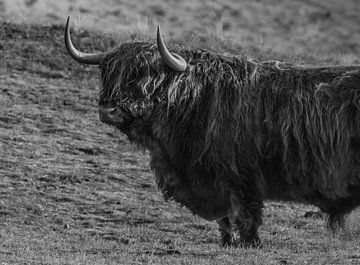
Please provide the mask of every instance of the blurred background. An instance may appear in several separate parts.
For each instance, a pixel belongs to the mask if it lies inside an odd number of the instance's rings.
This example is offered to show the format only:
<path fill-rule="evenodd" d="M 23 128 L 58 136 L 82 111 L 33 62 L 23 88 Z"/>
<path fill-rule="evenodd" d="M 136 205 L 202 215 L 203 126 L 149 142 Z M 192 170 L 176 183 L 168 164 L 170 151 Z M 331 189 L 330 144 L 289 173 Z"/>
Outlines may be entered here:
<path fill-rule="evenodd" d="M 85 0 L 0 0 L 0 14 L 3 19 L 22 23 L 63 24 L 68 15 L 72 16 L 75 28 L 90 28 L 108 32 L 138 32 L 151 36 L 155 34 L 155 25 L 161 24 L 164 33 L 173 38 L 181 39 L 191 36 L 208 39 L 213 37 L 237 42 L 244 46 L 251 46 L 263 49 L 269 49 L 283 53 L 316 53 L 320 55 L 330 53 L 347 54 L 347 60 L 351 61 L 352 53 L 360 54 L 360 5 L 358 0 L 322 0 L 294 0 L 290 1 L 278 0 L 213 0 L 209 1 L 201 0 L 182 1 L 172 0 L 154 0 L 150 1 L 136 0 L 107 0 L 103 1 Z"/>

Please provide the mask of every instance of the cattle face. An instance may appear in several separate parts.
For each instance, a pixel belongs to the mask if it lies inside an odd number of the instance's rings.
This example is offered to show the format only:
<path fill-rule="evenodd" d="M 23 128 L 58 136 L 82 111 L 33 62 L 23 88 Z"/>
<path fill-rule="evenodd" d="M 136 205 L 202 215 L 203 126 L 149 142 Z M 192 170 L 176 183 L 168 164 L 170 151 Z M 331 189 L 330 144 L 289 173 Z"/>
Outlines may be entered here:
<path fill-rule="evenodd" d="M 131 141 L 150 151 L 151 164 L 158 186 L 166 199 L 172 199 L 189 208 L 193 213 L 209 220 L 216 220 L 219 224 L 223 244 L 250 246 L 259 245 L 258 228 L 262 222 L 263 200 L 295 201 L 314 204 L 329 215 L 329 225 L 332 230 L 342 224 L 343 216 L 360 204 L 360 68 L 356 66 L 316 67 L 301 67 L 289 64 L 269 62 L 258 62 L 233 56 L 226 56 L 200 50 L 178 48 L 174 54 L 170 53 L 165 46 L 158 28 L 157 45 L 146 42 L 128 42 L 107 53 L 88 54 L 77 51 L 71 43 L 68 20 L 65 32 L 65 44 L 70 55 L 81 63 L 100 65 L 102 87 L 99 102 L 99 116 L 102 121 L 117 128 L 128 136 Z"/>

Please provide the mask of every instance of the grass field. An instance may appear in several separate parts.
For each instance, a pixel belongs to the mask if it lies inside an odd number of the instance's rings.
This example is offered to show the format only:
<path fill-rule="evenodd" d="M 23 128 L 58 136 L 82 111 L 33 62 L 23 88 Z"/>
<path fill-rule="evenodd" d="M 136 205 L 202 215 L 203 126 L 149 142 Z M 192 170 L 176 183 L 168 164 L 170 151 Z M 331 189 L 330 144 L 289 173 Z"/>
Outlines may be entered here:
<path fill-rule="evenodd" d="M 0 264 L 242 264 L 360 264 L 360 216 L 357 210 L 347 218 L 347 229 L 334 236 L 326 230 L 324 217 L 318 214 L 316 208 L 304 205 L 268 202 L 264 211 L 264 225 L 259 229 L 263 247 L 255 249 L 220 248 L 217 225 L 194 216 L 187 210 L 174 203 L 164 201 L 157 189 L 148 165 L 148 155 L 130 144 L 122 134 L 100 122 L 97 115 L 98 71 L 96 67 L 77 65 L 66 53 L 63 46 L 63 25 L 59 24 L 60 17 L 53 17 L 54 26 L 28 25 L 17 23 L 6 14 L 0 22 Z M 218 52 L 230 52 L 264 60 L 277 59 L 302 64 L 351 64 L 360 62 L 359 19 L 354 13 L 360 9 L 354 0 L 342 6 L 331 0 L 322 5 L 308 0 L 303 3 L 304 14 L 313 14 L 314 10 L 325 12 L 323 20 L 318 23 L 319 34 L 302 36 L 310 39 L 304 41 L 294 38 L 284 44 L 284 40 L 305 29 L 307 20 L 294 18 L 294 28 L 284 33 L 278 32 L 286 23 L 281 19 L 277 29 L 271 4 L 277 3 L 284 13 L 295 12 L 297 0 L 289 5 L 276 0 L 264 5 L 265 10 L 272 10 L 259 25 L 259 32 L 263 31 L 267 45 L 250 38 L 255 30 L 249 23 L 243 26 L 243 36 L 249 36 L 246 45 L 241 40 L 246 37 L 230 38 L 243 21 L 227 17 L 235 7 L 235 1 L 230 1 L 221 18 L 210 27 L 203 16 L 197 27 L 207 29 L 197 33 L 194 23 L 188 28 L 179 22 L 189 19 L 180 15 L 187 10 L 189 14 L 200 8 L 202 1 L 195 1 L 197 5 L 184 4 L 176 15 L 166 5 L 156 0 L 150 15 L 154 18 L 145 28 L 131 20 L 129 31 L 120 23 L 123 34 L 107 33 L 78 24 L 73 36 L 75 44 L 83 50 L 108 50 L 122 41 L 137 38 L 153 41 L 154 25 L 158 21 L 176 23 L 174 16 L 180 24 L 172 35 L 169 27 L 165 29 L 168 43 L 208 49 Z M 244 1 L 243 9 L 251 13 L 252 1 Z M 212 1 L 213 5 L 206 8 L 220 9 L 220 2 Z M 134 7 L 141 11 L 140 1 L 134 1 Z M 78 11 L 83 17 L 87 14 L 80 6 Z M 0 2 L 0 13 L 3 6 L 6 2 Z M 330 12 L 330 23 L 325 10 Z M 272 27 L 275 37 L 270 37 Z M 158 10 L 170 10 L 170 14 Z M 219 31 L 209 32 L 217 27 Z M 319 47 L 323 43 L 323 53 Z"/>

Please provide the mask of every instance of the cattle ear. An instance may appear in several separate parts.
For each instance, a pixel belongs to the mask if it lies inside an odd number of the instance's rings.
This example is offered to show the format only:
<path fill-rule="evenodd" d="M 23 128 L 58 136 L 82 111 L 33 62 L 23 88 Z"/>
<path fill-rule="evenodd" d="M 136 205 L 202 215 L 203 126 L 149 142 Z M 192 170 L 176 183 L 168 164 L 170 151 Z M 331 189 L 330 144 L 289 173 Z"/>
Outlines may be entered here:
<path fill-rule="evenodd" d="M 161 56 L 165 64 L 170 68 L 175 71 L 177 71 L 182 72 L 186 70 L 187 66 L 187 64 L 185 60 L 180 55 L 176 54 L 171 54 L 166 47 L 161 34 L 160 26 L 158 26 L 157 33 L 157 45 Z"/>

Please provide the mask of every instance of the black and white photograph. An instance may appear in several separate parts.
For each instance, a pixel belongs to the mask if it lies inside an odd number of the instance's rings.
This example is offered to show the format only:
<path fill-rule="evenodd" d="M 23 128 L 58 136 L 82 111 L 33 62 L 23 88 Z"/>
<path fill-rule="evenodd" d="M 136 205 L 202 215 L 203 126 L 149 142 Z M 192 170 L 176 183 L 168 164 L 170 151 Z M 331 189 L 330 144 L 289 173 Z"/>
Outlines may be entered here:
<path fill-rule="evenodd" d="M 360 0 L 126 0 L 0 0 L 0 265 L 110 265 L 114 264 L 195 265 L 320 265 L 360 264 L 360 136 Z"/>

